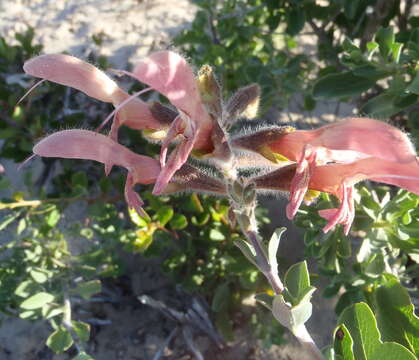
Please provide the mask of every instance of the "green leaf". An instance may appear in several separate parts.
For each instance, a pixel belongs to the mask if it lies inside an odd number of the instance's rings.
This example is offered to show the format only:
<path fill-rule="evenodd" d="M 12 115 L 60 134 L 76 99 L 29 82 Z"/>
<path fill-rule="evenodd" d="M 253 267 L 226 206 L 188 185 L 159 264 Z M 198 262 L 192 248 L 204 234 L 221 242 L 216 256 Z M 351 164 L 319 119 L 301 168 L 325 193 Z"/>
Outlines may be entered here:
<path fill-rule="evenodd" d="M 79 186 L 85 188 L 88 186 L 88 181 L 86 173 L 84 172 L 79 171 L 79 172 L 74 173 L 71 178 L 71 182 L 73 186 Z"/>
<path fill-rule="evenodd" d="M 18 236 L 19 235 L 26 229 L 27 226 L 26 221 L 26 220 L 27 219 L 23 218 L 21 219 L 20 219 L 18 224 L 17 231 L 16 230 Z"/>
<path fill-rule="evenodd" d="M 84 228 L 80 230 L 80 235 L 84 237 L 89 240 L 93 238 L 94 234 L 93 230 L 90 228 Z M 131 210 L 130 208 L 129 210 Z"/>
<path fill-rule="evenodd" d="M 72 360 L 95 360 L 92 357 L 84 352 L 80 352 L 76 357 L 72 358 Z"/>
<path fill-rule="evenodd" d="M 349 238 L 346 236 L 340 236 L 337 240 L 337 252 L 340 257 L 345 258 L 349 258 L 351 255 L 351 244 Z"/>
<path fill-rule="evenodd" d="M 18 211 L 15 212 L 7 215 L 3 217 L 2 221 L 0 224 L 0 231 L 4 230 L 4 229 L 20 216 L 20 212 L 16 212 Z M 0 204 L 0 209 L 1 209 L 3 204 L 2 204 Z M 4 205 L 8 205 L 6 204 L 4 204 Z"/>
<path fill-rule="evenodd" d="M 128 208 L 129 217 L 134 224 L 139 227 L 147 227 L 148 223 L 147 220 L 140 216 L 137 211 L 133 208 Z"/>
<path fill-rule="evenodd" d="M 362 294 L 359 290 L 360 289 L 354 289 L 346 291 L 343 295 L 341 295 L 335 307 L 335 311 L 337 315 L 341 314 L 348 306 L 350 306 L 356 302 L 360 302 L 366 299 L 364 297 Z"/>
<path fill-rule="evenodd" d="M 20 297 L 26 298 L 31 294 L 36 292 L 37 291 L 41 290 L 41 288 L 38 284 L 31 280 L 25 280 L 18 285 L 14 292 L 14 294 Z"/>
<path fill-rule="evenodd" d="M 370 276 L 376 278 L 381 276 L 385 270 L 385 264 L 384 260 L 383 255 L 379 253 L 375 253 L 369 258 L 364 270 L 365 273 Z"/>
<path fill-rule="evenodd" d="M 338 324 L 344 324 L 348 330 L 352 337 L 354 344 L 353 352 L 356 360 L 367 360 L 372 359 L 372 355 L 376 347 L 380 345 L 380 333 L 379 333 L 374 315 L 369 307 L 366 303 L 357 303 L 345 309 L 338 319 Z"/>
<path fill-rule="evenodd" d="M 51 294 L 44 292 L 40 292 L 30 297 L 21 303 L 20 306 L 23 309 L 27 310 L 31 310 L 40 308 L 49 303 L 53 301 L 55 297 Z"/>
<path fill-rule="evenodd" d="M 356 76 L 351 72 L 345 72 L 343 73 L 326 75 L 318 80 L 314 85 L 313 90 L 313 96 L 316 98 L 322 98 L 333 99 L 337 98 L 357 96 L 366 91 L 375 85 L 376 81 L 374 78 L 368 78 Z"/>
<path fill-rule="evenodd" d="M 391 51 L 393 59 L 395 63 L 399 63 L 401 53 L 402 47 L 403 49 L 403 45 L 404 44 L 395 42 L 391 46 Z"/>
<path fill-rule="evenodd" d="M 269 242 L 268 247 L 268 251 L 269 263 L 275 272 L 276 271 L 277 271 L 278 266 L 277 259 L 277 254 L 280 241 L 282 234 L 286 231 L 286 227 L 282 227 L 275 230 Z"/>
<path fill-rule="evenodd" d="M 90 334 L 90 325 L 86 323 L 79 321 L 72 321 L 72 324 L 74 332 L 75 332 L 81 341 L 85 343 L 89 340 Z"/>
<path fill-rule="evenodd" d="M 216 229 L 211 229 L 209 234 L 209 238 L 214 241 L 224 241 L 225 239 L 225 235 L 223 233 Z"/>
<path fill-rule="evenodd" d="M 364 78 L 368 78 L 376 81 L 383 78 L 387 77 L 392 74 L 389 70 L 380 68 L 376 66 L 369 64 L 365 64 L 367 65 L 361 65 L 356 67 L 352 69 L 352 73 L 356 76 L 358 76 Z"/>
<path fill-rule="evenodd" d="M 386 275 L 386 281 L 375 290 L 374 295 L 376 306 L 377 320 L 382 336 L 382 341 L 393 341 L 401 344 L 419 356 L 419 318 L 415 315 L 414 306 L 411 302 L 408 292 L 399 282 L 395 276 Z"/>
<path fill-rule="evenodd" d="M 163 206 L 157 211 L 155 216 L 162 226 L 165 226 L 172 218 L 174 214 L 174 211 L 172 207 L 168 206 Z"/>
<path fill-rule="evenodd" d="M 301 302 L 300 304 L 291 307 L 291 304 L 285 302 L 283 295 L 275 295 L 272 306 L 272 312 L 274 316 L 281 324 L 289 329 L 293 332 L 295 332 L 297 328 L 305 323 L 310 317 L 312 313 L 312 304 L 309 302 Z"/>
<path fill-rule="evenodd" d="M 48 225 L 48 226 L 52 228 L 56 226 L 59 221 L 61 216 L 57 209 L 55 209 L 48 213 L 45 218 Z"/>
<path fill-rule="evenodd" d="M 87 300 L 93 295 L 97 293 L 101 292 L 101 284 L 100 280 L 94 280 L 86 282 L 78 283 L 76 288 L 72 289 L 72 292 L 77 294 L 80 295 L 83 299 Z"/>
<path fill-rule="evenodd" d="M 294 301 L 293 300 L 293 305 L 298 304 L 302 298 L 306 293 L 308 288 L 310 288 L 310 282 L 309 273 L 307 267 L 306 260 L 295 264 L 290 267 L 286 273 L 285 278 L 285 285 L 289 293 L 292 297 Z"/>
<path fill-rule="evenodd" d="M 73 343 L 73 340 L 69 331 L 65 329 L 62 327 L 60 327 L 49 336 L 46 342 L 46 345 L 52 350 L 56 353 L 62 353 L 70 348 Z"/>
<path fill-rule="evenodd" d="M 334 335 L 334 349 L 337 354 L 341 355 L 343 360 L 355 360 L 353 352 L 353 340 L 348 330 L 344 324 L 342 324 L 336 328 Z"/>
<path fill-rule="evenodd" d="M 377 32 L 375 37 L 375 41 L 379 44 L 379 48 L 381 56 L 385 58 L 391 53 L 393 44 L 395 42 L 395 38 L 393 30 L 393 28 L 389 27 L 387 28 L 380 28 Z"/>
<path fill-rule="evenodd" d="M 330 346 L 327 346 L 321 350 L 324 356 L 325 360 L 343 360 L 343 357 L 340 355 L 336 354 L 334 349 Z"/>
<path fill-rule="evenodd" d="M 292 307 L 291 311 L 293 322 L 293 328 L 297 328 L 305 323 L 311 317 L 312 313 L 312 306 L 311 302 L 307 301 L 302 301 L 297 305 Z"/>
<path fill-rule="evenodd" d="M 256 254 L 255 250 L 252 245 L 251 245 L 246 241 L 242 239 L 238 239 L 234 241 L 234 243 L 242 252 L 248 260 L 256 266 L 257 266 L 256 258 Z"/>
<path fill-rule="evenodd" d="M 197 226 L 202 226 L 207 224 L 210 219 L 210 214 L 208 213 L 202 213 L 200 214 L 195 215 L 197 216 L 192 216 L 191 219 L 192 224 L 196 225 Z"/>
<path fill-rule="evenodd" d="M 401 345 L 397 343 L 390 342 L 386 342 L 377 347 L 370 359 L 376 360 L 374 359 L 381 360 L 417 360 L 417 357 L 411 353 L 411 352 Z"/>
<path fill-rule="evenodd" d="M 179 230 L 183 229 L 187 227 L 188 223 L 186 216 L 182 214 L 175 214 L 171 220 L 170 223 L 171 228 L 175 230 Z"/>
<path fill-rule="evenodd" d="M 369 100 L 361 109 L 362 112 L 365 113 L 371 117 L 380 118 L 385 118 L 395 114 L 403 110 L 405 107 L 400 107 L 395 104 L 397 97 L 396 93 L 388 92 L 383 92 L 383 93 Z"/>
<path fill-rule="evenodd" d="M 368 42 L 366 46 L 367 48 L 367 50 L 370 56 L 376 51 L 379 47 L 378 43 L 374 41 L 370 41 L 372 42 Z"/>
<path fill-rule="evenodd" d="M 303 28 L 305 23 L 305 12 L 303 8 L 296 7 L 292 7 L 288 14 L 288 18 L 286 31 L 289 35 L 293 36 L 298 34 Z"/>
<path fill-rule="evenodd" d="M 219 312 L 226 311 L 228 307 L 231 294 L 230 295 L 230 290 L 228 282 L 221 284 L 215 289 L 215 291 L 211 307 L 214 312 Z"/>
<path fill-rule="evenodd" d="M 41 284 L 46 282 L 48 279 L 48 272 L 42 269 L 37 268 L 33 268 L 30 272 L 30 275 L 35 281 L 36 282 Z"/>
<path fill-rule="evenodd" d="M 38 316 L 37 317 L 37 312 L 33 310 L 28 310 L 30 311 L 25 311 L 20 313 L 19 316 L 19 318 L 27 320 L 35 320 Z"/>
<path fill-rule="evenodd" d="M 406 89 L 407 90 L 412 93 L 419 95 L 419 70 L 417 70 L 414 78 L 411 83 L 410 83 Z"/>
<path fill-rule="evenodd" d="M 55 304 L 47 304 L 42 307 L 42 315 L 44 319 L 50 319 L 54 317 L 62 314 L 64 310 L 62 306 L 59 306 Z"/>

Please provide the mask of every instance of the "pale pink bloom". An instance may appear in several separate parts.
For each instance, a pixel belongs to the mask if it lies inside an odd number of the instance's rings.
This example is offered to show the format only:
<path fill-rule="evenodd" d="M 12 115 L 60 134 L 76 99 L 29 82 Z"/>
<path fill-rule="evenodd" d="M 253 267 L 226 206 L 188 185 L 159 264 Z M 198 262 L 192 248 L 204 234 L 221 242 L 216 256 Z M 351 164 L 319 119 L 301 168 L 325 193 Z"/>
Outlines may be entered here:
<path fill-rule="evenodd" d="M 160 194 L 168 183 L 175 172 L 187 161 L 192 149 L 206 153 L 210 153 L 214 147 L 211 136 L 214 124 L 201 99 L 194 73 L 184 58 L 172 51 L 163 51 L 154 53 L 137 64 L 133 73 L 120 71 L 134 77 L 167 97 L 172 104 L 177 108 L 179 114 L 174 120 L 169 118 L 165 122 L 153 115 L 148 105 L 139 99 L 133 98 L 118 87 L 116 83 L 96 67 L 74 57 L 66 55 L 45 55 L 34 58 L 25 63 L 24 70 L 28 74 L 78 89 L 90 96 L 103 101 L 111 103 L 116 107 L 116 118 L 112 125 L 110 135 L 113 140 L 117 140 L 117 133 L 119 126 L 123 124 L 135 129 L 150 129 L 155 130 L 168 129 L 166 137 L 162 144 L 160 160 L 162 168 L 154 189 L 154 194 Z M 181 137 L 180 141 L 170 155 L 166 163 L 167 152 L 170 144 L 174 139 Z"/>
<path fill-rule="evenodd" d="M 157 160 L 146 156 L 136 154 L 108 137 L 95 132 L 84 130 L 65 130 L 53 134 L 45 138 L 35 145 L 33 149 L 34 154 L 46 157 L 56 157 L 76 159 L 86 159 L 98 161 L 105 165 L 105 173 L 108 175 L 114 165 L 125 167 L 128 171 L 125 187 L 125 197 L 129 206 L 135 208 L 141 215 L 143 202 L 133 188 L 135 184 L 150 184 L 154 183 L 160 171 L 160 166 Z"/>
<path fill-rule="evenodd" d="M 333 163 L 321 166 L 317 166 L 313 169 L 308 186 L 309 189 L 327 192 L 333 194 L 340 199 L 340 207 L 336 209 L 319 210 L 319 214 L 328 220 L 328 224 L 325 226 L 324 231 L 328 231 L 338 224 L 343 224 L 345 234 L 348 234 L 349 230 L 354 218 L 355 214 L 353 186 L 360 181 L 367 180 L 371 180 L 398 186 L 419 195 L 419 164 L 417 158 L 413 159 L 408 162 L 398 162 L 386 160 L 375 157 L 370 157 L 346 164 Z M 291 188 L 296 185 L 292 184 Z"/>
<path fill-rule="evenodd" d="M 172 51 L 160 51 L 151 55 L 137 64 L 132 75 L 140 81 L 148 85 L 162 94 L 177 108 L 179 114 L 172 124 L 162 145 L 160 160 L 162 169 L 153 191 L 154 194 L 160 194 L 173 175 L 187 160 L 192 150 L 207 150 L 212 146 L 211 135 L 214 125 L 213 121 L 205 108 L 200 95 L 196 78 L 191 68 L 184 58 Z M 180 135 L 180 142 L 170 154 L 166 164 L 167 149 L 170 143 Z"/>
<path fill-rule="evenodd" d="M 255 150 L 269 157 L 269 151 L 291 161 L 297 162 L 297 167 L 290 186 L 290 202 L 287 207 L 287 217 L 292 219 L 303 201 L 308 189 L 330 192 L 338 197 L 342 203 L 339 209 L 324 210 L 319 213 L 330 221 L 323 231 L 328 231 L 337 224 L 343 224 L 347 234 L 354 217 L 353 192 L 353 185 L 359 181 L 367 179 L 392 184 L 419 193 L 419 166 L 415 150 L 407 135 L 398 129 L 383 122 L 366 118 L 349 118 L 342 121 L 325 126 L 315 130 L 298 130 L 294 131 L 275 129 L 266 130 L 263 134 L 252 134 L 235 140 L 234 143 L 249 150 Z"/>
<path fill-rule="evenodd" d="M 50 54 L 36 57 L 29 60 L 24 64 L 24 70 L 27 74 L 77 89 L 94 98 L 105 102 L 112 103 L 115 107 L 125 101 L 127 103 L 118 110 L 111 132 L 113 140 L 116 140 L 117 134 L 117 128 L 122 124 L 135 129 L 161 129 L 162 125 L 153 117 L 147 104 L 139 99 L 134 98 L 127 101 L 130 96 L 124 91 L 109 77 L 102 71 L 90 64 L 72 56 L 60 54 Z"/>
<path fill-rule="evenodd" d="M 67 130 L 57 132 L 45 138 L 35 145 L 33 149 L 34 154 L 46 157 L 56 157 L 74 159 L 85 159 L 98 161 L 105 165 L 105 172 L 107 176 L 114 165 L 121 166 L 128 170 L 124 192 L 128 206 L 136 209 L 139 214 L 143 214 L 142 207 L 143 203 L 140 197 L 133 189 L 136 184 L 154 184 L 157 179 L 161 169 L 159 161 L 147 156 L 136 154 L 108 137 L 88 130 Z M 225 185 L 216 179 L 188 164 L 184 164 L 174 175 L 171 181 L 165 189 L 164 193 L 170 193 L 188 191 L 198 191 L 221 195 L 225 195 Z"/>

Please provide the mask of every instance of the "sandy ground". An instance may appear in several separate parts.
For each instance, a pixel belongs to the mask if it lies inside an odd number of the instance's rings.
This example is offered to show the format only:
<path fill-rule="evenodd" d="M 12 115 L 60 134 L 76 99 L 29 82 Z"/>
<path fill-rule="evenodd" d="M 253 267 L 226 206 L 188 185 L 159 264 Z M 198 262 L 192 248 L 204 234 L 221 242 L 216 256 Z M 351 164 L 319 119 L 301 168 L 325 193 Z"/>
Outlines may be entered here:
<path fill-rule="evenodd" d="M 0 0 L 0 34 L 10 40 L 16 32 L 24 31 L 28 25 L 35 28 L 35 40 L 44 45 L 44 53 L 66 52 L 82 58 L 93 52 L 106 56 L 113 65 L 119 68 L 125 68 L 153 50 L 170 47 L 170 38 L 193 20 L 196 9 L 188 0 L 6 0 Z M 110 304 L 101 305 L 103 311 L 112 325 L 97 326 L 93 336 L 94 340 L 89 345 L 90 353 L 98 360 L 128 359 L 127 360 L 151 359 L 154 352 L 161 346 L 172 324 L 151 310 L 140 307 L 130 299 L 125 299 L 126 305 L 118 308 Z M 30 324 L 22 320 L 10 319 L 2 323 L 0 330 L 0 359 L 11 360 L 24 360 L 69 359 L 65 356 L 55 356 L 43 345 L 50 330 L 46 324 Z M 220 355 L 219 359 L 295 359 L 301 360 L 308 359 L 292 341 L 286 346 L 273 348 L 269 352 L 258 349 L 249 339 L 243 338 L 241 342 L 237 341 L 229 351 Z M 331 303 L 322 300 L 316 295 L 315 316 L 307 326 L 312 329 L 316 341 L 322 346 L 330 342 L 329 335 L 335 321 Z M 309 117 L 306 123 L 310 126 L 318 121 L 320 113 L 329 121 L 335 118 L 335 104 L 326 104 Z M 301 246 L 299 233 L 281 218 L 279 225 L 290 226 L 287 252 Z M 142 291 L 147 293 L 147 286 L 166 281 L 161 275 L 145 276 L 138 280 L 146 287 Z M 6 161 L 5 166 L 8 174 L 14 179 L 18 178 L 15 171 L 17 165 Z M 302 116 L 297 109 L 290 108 L 289 114 L 297 121 Z M 277 202 L 272 207 L 275 215 L 281 213 L 284 205 Z M 349 106 L 340 108 L 339 115 L 349 115 L 353 108 Z M 138 272 L 138 258 L 132 257 L 133 271 Z M 170 289 L 169 285 L 156 295 L 164 297 Z M 156 268 L 149 264 L 144 264 L 153 268 L 141 273 L 148 274 L 155 272 Z M 211 354 L 211 347 L 202 339 L 203 346 Z M 100 39 L 101 45 L 94 43 L 93 38 Z M 295 262 L 302 254 L 295 254 Z M 215 359 L 215 355 L 209 355 L 208 359 Z M 167 359 L 179 359 L 168 355 Z M 281 117 L 275 111 L 273 116 Z M 185 345 L 177 343 L 178 348 Z"/>
<path fill-rule="evenodd" d="M 123 69 L 129 60 L 132 62 L 146 55 L 152 50 L 166 47 L 170 42 L 170 38 L 186 26 L 193 20 L 196 9 L 188 0 L 15 0 L 1 0 L 0 5 L 0 33 L 7 38 L 12 39 L 15 32 L 24 31 L 28 25 L 36 30 L 36 40 L 43 44 L 45 53 L 66 52 L 76 56 L 82 56 L 88 51 L 96 48 L 93 37 L 102 39 L 101 50 L 101 55 L 108 56 L 111 63 Z"/>

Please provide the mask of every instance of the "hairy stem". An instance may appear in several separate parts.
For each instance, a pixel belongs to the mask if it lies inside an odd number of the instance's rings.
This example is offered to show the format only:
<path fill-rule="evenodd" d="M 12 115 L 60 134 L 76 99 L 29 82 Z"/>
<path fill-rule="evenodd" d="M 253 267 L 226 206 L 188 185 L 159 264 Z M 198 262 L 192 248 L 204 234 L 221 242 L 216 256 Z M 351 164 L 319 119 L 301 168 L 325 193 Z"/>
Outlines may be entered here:
<path fill-rule="evenodd" d="M 284 286 L 278 274 L 278 269 L 273 267 L 269 260 L 267 252 L 257 231 L 257 221 L 255 216 L 256 200 L 256 191 L 252 185 L 247 183 L 239 178 L 233 166 L 231 168 L 225 169 L 221 169 L 227 185 L 231 205 L 234 211 L 238 223 L 243 233 L 254 250 L 255 254 L 254 260 L 258 268 L 268 280 L 275 294 L 278 295 L 284 291 Z M 304 324 L 296 328 L 290 329 L 300 343 L 311 355 L 313 360 L 324 360 L 322 353 L 316 345 L 307 330 Z M 230 164 L 235 164 L 233 160 Z"/>

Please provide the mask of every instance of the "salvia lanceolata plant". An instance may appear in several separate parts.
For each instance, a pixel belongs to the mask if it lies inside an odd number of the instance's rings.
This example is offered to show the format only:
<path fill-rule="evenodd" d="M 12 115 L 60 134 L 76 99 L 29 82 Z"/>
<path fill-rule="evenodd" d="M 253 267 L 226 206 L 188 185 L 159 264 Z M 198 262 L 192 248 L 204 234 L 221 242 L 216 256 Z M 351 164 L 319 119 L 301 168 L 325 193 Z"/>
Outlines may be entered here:
<path fill-rule="evenodd" d="M 349 118 L 312 130 L 298 130 L 290 126 L 260 127 L 254 131 L 240 129 L 240 118 L 256 119 L 261 92 L 258 84 L 252 84 L 240 89 L 228 100 L 223 99 L 222 89 L 210 66 L 205 65 L 196 73 L 182 56 L 172 51 L 161 51 L 152 54 L 137 64 L 132 72 L 114 71 L 120 75 L 130 76 L 149 87 L 132 95 L 121 89 L 113 79 L 92 65 L 72 56 L 55 54 L 38 56 L 25 63 L 24 70 L 29 75 L 77 89 L 94 98 L 114 105 L 115 109 L 105 122 L 112 118 L 111 130 L 107 135 L 83 129 L 74 129 L 55 132 L 38 142 L 32 150 L 37 156 L 95 160 L 104 164 L 105 173 L 109 174 L 114 166 L 124 167 L 127 171 L 124 194 L 128 206 L 143 215 L 143 201 L 134 189 L 136 184 L 154 184 L 153 195 L 190 191 L 226 197 L 230 200 L 231 219 L 239 224 L 246 240 L 236 240 L 237 245 L 248 259 L 265 275 L 273 289 L 274 296 L 263 295 L 257 298 L 268 307 L 279 322 L 290 330 L 312 354 L 312 358 L 319 359 L 323 357 L 304 325 L 312 313 L 311 296 L 315 288 L 311 286 L 305 262 L 294 265 L 282 281 L 278 273 L 277 252 L 280 238 L 284 229 L 276 230 L 267 246 L 259 234 L 255 214 L 258 194 L 266 192 L 290 193 L 285 215 L 292 220 L 302 203 L 312 204 L 321 193 L 332 194 L 338 201 L 338 207 L 320 210 L 319 215 L 328 221 L 323 231 L 328 232 L 340 225 L 348 236 L 355 215 L 354 184 L 367 180 L 393 185 L 419 195 L 419 165 L 415 150 L 408 136 L 400 130 L 382 121 L 366 118 Z M 122 125 L 141 131 L 146 138 L 162 144 L 159 159 L 135 153 L 118 142 L 118 130 Z M 142 101 L 139 97 L 143 92 L 153 90 L 166 98 L 168 103 Z"/>

